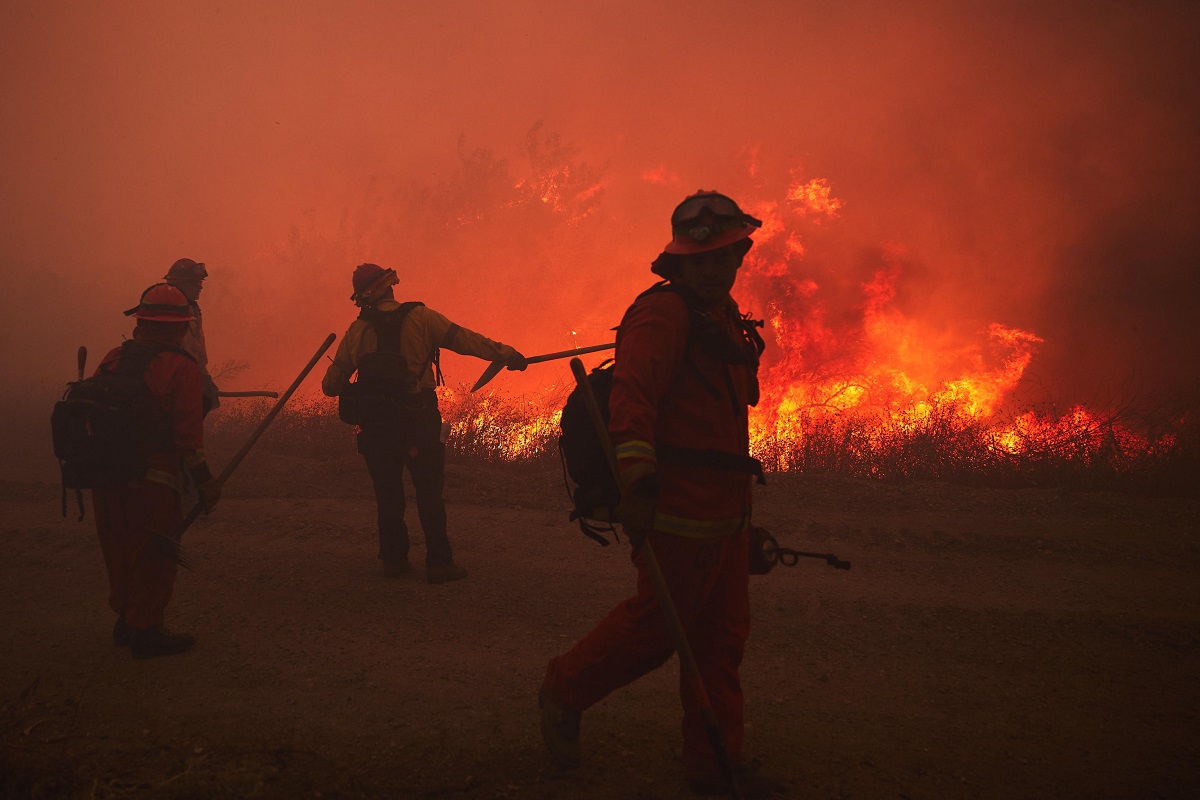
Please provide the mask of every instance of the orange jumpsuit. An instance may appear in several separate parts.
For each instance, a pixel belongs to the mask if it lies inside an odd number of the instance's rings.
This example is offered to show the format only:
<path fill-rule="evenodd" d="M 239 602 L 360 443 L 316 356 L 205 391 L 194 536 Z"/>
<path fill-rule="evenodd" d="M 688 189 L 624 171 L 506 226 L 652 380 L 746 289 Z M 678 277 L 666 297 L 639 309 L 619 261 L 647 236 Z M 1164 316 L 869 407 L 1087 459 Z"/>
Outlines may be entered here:
<path fill-rule="evenodd" d="M 179 352 L 163 351 L 152 358 L 144 375 L 150 392 L 169 421 L 172 439 L 170 446 L 148 454 L 148 469 L 143 478 L 122 486 L 93 489 L 94 516 L 110 584 L 109 606 L 133 628 L 145 629 L 162 625 L 164 609 L 171 598 L 177 570 L 176 562 L 155 543 L 151 530 L 170 535 L 182 524 L 181 497 L 181 474 L 184 468 L 203 461 L 203 426 L 201 370 L 193 359 Z M 141 325 L 134 332 L 135 342 L 178 347 L 180 338 L 151 337 Z M 122 350 L 116 347 L 105 356 L 95 374 L 110 371 L 118 363 Z"/>
<path fill-rule="evenodd" d="M 626 486 L 655 473 L 659 489 L 654 530 L 648 534 L 677 608 L 730 756 L 736 761 L 742 757 L 744 720 L 739 668 L 750 627 L 747 533 L 750 515 L 752 477 L 695 456 L 696 451 L 717 451 L 731 462 L 748 461 L 747 407 L 757 402 L 758 350 L 744 337 L 736 304 L 691 311 L 679 293 L 661 291 L 642 294 L 627 312 L 618 331 L 609 427 Z M 636 594 L 615 607 L 587 636 L 548 665 L 545 687 L 563 707 L 581 712 L 617 689 L 665 663 L 675 650 L 639 548 L 631 556 L 638 573 Z M 681 678 L 685 769 L 702 772 L 715 758 L 701 719 L 698 691 Z M 688 448 L 683 455 L 671 448 Z"/>

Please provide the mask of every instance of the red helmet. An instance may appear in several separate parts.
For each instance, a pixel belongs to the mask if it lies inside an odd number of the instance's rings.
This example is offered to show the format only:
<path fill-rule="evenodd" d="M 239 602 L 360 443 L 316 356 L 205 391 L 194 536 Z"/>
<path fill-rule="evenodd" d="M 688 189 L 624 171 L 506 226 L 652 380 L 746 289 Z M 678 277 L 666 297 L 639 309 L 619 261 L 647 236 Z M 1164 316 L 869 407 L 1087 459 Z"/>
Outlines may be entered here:
<path fill-rule="evenodd" d="M 142 295 L 138 306 L 125 312 L 141 320 L 172 322 L 187 322 L 195 319 L 189 301 L 178 288 L 164 283 L 159 283 L 148 288 Z"/>
<path fill-rule="evenodd" d="M 199 262 L 186 258 L 181 258 L 174 262 L 164 277 L 169 282 L 197 281 L 204 280 L 208 275 L 204 262 Z"/>
<path fill-rule="evenodd" d="M 352 281 L 354 291 L 350 299 L 358 306 L 368 306 L 382 294 L 384 290 L 398 283 L 398 279 L 395 271 L 391 269 L 385 269 L 376 264 L 364 263 L 355 268 Z"/>
<path fill-rule="evenodd" d="M 669 255 L 685 255 L 716 250 L 748 237 L 761 225 L 761 221 L 743 212 L 734 200 L 715 191 L 700 190 L 684 199 L 675 209 L 671 217 L 672 239 L 664 248 L 663 253 Z"/>

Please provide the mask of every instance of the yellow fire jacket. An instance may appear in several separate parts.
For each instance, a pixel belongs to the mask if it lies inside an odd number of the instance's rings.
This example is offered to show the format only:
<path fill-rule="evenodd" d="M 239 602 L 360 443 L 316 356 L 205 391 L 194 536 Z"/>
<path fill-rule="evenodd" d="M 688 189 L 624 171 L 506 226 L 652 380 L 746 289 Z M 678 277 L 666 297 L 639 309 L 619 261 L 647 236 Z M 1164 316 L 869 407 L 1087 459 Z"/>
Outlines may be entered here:
<path fill-rule="evenodd" d="M 417 306 L 408 313 L 401 326 L 400 348 L 407 364 L 414 369 L 423 369 L 418 378 L 420 388 L 435 388 L 437 383 L 432 366 L 432 353 L 435 348 L 444 348 L 460 354 L 473 356 L 490 361 L 506 359 L 514 352 L 513 348 L 455 324 L 441 314 L 425 306 Z M 322 391 L 328 396 L 337 396 L 343 391 L 356 371 L 362 356 L 378 349 L 378 340 L 374 327 L 358 318 L 351 325 L 342 339 L 333 362 L 328 368 L 322 381 Z M 374 308 L 386 312 L 396 310 L 401 303 L 390 299 L 377 302 Z"/>

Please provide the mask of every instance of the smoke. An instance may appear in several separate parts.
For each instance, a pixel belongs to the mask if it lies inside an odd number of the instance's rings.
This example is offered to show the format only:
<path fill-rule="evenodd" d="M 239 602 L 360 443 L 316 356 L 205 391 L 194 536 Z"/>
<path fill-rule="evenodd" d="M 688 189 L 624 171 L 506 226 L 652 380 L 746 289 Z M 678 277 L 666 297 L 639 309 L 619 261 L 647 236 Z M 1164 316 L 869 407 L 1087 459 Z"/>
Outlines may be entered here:
<path fill-rule="evenodd" d="M 527 0 L 498 4 L 476 0 L 414 6 L 390 3 L 5 4 L 0 11 L 0 183 L 0 330 L 9 385 L 59 386 L 72 376 L 75 347 L 86 343 L 97 357 L 132 328 L 120 313 L 179 256 L 205 261 L 212 273 L 203 300 L 211 360 L 248 362 L 233 388 L 284 387 L 328 332 L 342 333 L 353 316 L 348 275 L 363 260 L 397 268 L 403 296 L 422 300 L 461 324 L 535 354 L 606 340 L 632 295 L 652 281 L 647 266 L 668 236 L 667 216 L 680 197 L 699 188 L 719 188 L 747 202 L 778 201 L 788 180 L 824 178 L 844 204 L 836 221 L 808 221 L 798 235 L 809 251 L 790 271 L 821 286 L 835 313 L 852 314 L 858 287 L 878 264 L 880 247 L 903 250 L 896 305 L 931 329 L 977 336 L 993 320 L 1032 331 L 1046 340 L 1030 370 L 1031 380 L 1067 401 L 1118 393 L 1186 394 L 1197 388 L 1197 256 L 1200 252 L 1200 123 L 1192 37 L 1200 12 L 1192 3 L 987 3 L 599 2 L 583 6 Z M 496 379 L 515 390 L 532 390 L 564 379 L 564 368 L 539 367 Z M 473 381 L 483 364 L 449 357 L 451 383 Z"/>

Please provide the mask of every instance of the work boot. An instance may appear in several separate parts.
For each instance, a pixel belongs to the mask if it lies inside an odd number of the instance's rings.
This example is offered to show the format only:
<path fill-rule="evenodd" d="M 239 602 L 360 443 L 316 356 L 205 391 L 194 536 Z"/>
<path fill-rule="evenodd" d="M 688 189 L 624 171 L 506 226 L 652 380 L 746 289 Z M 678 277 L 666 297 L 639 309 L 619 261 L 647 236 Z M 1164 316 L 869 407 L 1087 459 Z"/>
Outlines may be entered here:
<path fill-rule="evenodd" d="M 543 687 L 539 690 L 538 701 L 541 712 L 541 730 L 543 739 L 551 757 L 559 766 L 570 769 L 578 767 L 581 762 L 580 727 L 582 714 L 578 711 L 571 711 L 559 705 Z"/>
<path fill-rule="evenodd" d="M 385 561 L 383 565 L 383 572 L 385 577 L 392 578 L 398 577 L 409 572 L 411 568 L 410 562 L 406 559 L 402 561 Z"/>
<path fill-rule="evenodd" d="M 195 640 L 192 635 L 185 633 L 173 634 L 157 626 L 146 629 L 130 628 L 132 634 L 130 644 L 132 656 L 136 659 L 144 659 L 183 653 L 191 647 Z"/>
<path fill-rule="evenodd" d="M 118 616 L 113 628 L 112 635 L 112 640 L 114 647 L 120 647 L 129 646 L 131 641 L 131 627 L 126 623 L 122 614 Z"/>
<path fill-rule="evenodd" d="M 781 781 L 762 772 L 760 762 L 753 758 L 750 762 L 735 764 L 733 771 L 741 796 L 747 800 L 754 798 L 767 798 L 787 793 L 787 786 Z M 717 764 L 713 763 L 711 771 L 689 774 L 686 779 L 693 794 L 704 796 L 730 796 L 732 792 L 728 780 Z"/>
<path fill-rule="evenodd" d="M 453 563 L 445 565 L 431 565 L 426 567 L 427 581 L 431 584 L 438 584 L 462 579 L 468 576 L 468 571 Z"/>

